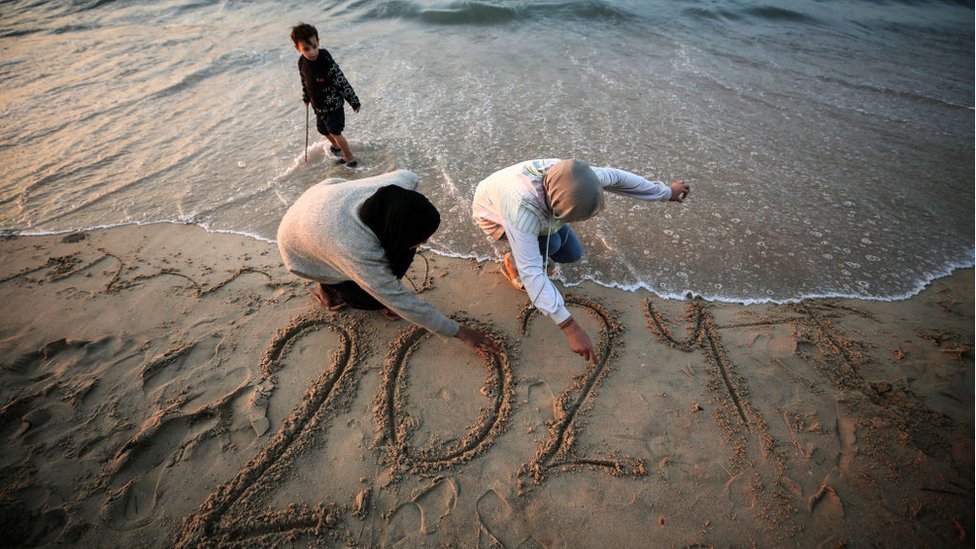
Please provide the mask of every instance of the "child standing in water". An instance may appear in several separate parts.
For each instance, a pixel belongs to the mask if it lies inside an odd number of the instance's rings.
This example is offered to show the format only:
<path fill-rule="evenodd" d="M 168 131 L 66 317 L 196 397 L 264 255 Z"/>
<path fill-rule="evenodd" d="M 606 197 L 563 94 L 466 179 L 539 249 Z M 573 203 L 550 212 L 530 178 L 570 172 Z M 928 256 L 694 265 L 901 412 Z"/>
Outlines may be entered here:
<path fill-rule="evenodd" d="M 345 125 L 344 102 L 348 102 L 355 112 L 359 111 L 361 104 L 352 87 L 333 58 L 326 49 L 320 49 L 317 29 L 312 25 L 301 23 L 291 29 L 291 38 L 296 48 L 302 54 L 297 63 L 302 81 L 303 99 L 306 105 L 310 103 L 316 115 L 317 129 L 321 135 L 325 135 L 331 144 L 330 150 L 334 155 L 343 154 L 336 162 L 353 168 L 359 165 L 342 134 Z"/>

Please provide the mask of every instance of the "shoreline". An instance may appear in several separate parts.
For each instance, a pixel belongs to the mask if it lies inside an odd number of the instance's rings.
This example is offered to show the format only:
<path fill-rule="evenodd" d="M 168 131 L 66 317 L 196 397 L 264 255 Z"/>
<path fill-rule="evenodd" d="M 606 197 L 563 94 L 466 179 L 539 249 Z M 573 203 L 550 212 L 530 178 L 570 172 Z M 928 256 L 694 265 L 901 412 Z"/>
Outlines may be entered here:
<path fill-rule="evenodd" d="M 906 300 L 809 299 L 794 303 L 745 305 L 659 298 L 649 292 L 626 292 L 589 282 L 567 289 L 571 307 L 601 350 L 601 361 L 589 367 L 567 350 L 559 329 L 526 308 L 525 295 L 512 289 L 492 264 L 425 253 L 407 276 L 441 310 L 487 327 L 507 346 L 505 355 L 486 361 L 455 341 L 422 334 L 407 323 L 360 311 L 324 314 L 305 293 L 306 282 L 286 272 L 273 244 L 246 236 L 213 232 L 188 224 L 159 223 L 46 236 L 14 236 L 1 239 L 0 296 L 8 312 L 0 328 L 0 472 L 0 515 L 10 544 L 179 545 L 326 543 L 374 546 L 619 546 L 896 544 L 966 546 L 973 533 L 974 269 L 959 269 Z"/>
<path fill-rule="evenodd" d="M 703 299 L 710 302 L 745 306 L 769 304 L 774 305 L 782 305 L 810 300 L 833 299 L 843 299 L 886 302 L 896 302 L 910 299 L 920 294 L 938 280 L 953 276 L 956 272 L 976 268 L 976 248 L 968 253 L 975 259 L 968 262 L 958 262 L 948 266 L 924 280 L 917 281 L 913 292 L 890 296 L 868 296 L 849 294 L 808 294 L 784 299 L 762 298 L 742 298 L 711 295 L 685 290 L 679 294 L 660 294 L 643 283 L 629 285 L 613 282 L 600 281 L 588 276 L 575 283 L 568 283 L 557 275 L 554 279 L 559 281 L 564 288 L 575 288 L 589 284 L 630 293 L 647 292 L 660 299 L 671 300 Z M 245 238 L 272 245 L 276 244 L 276 240 L 243 231 L 209 228 L 192 221 L 161 220 L 157 221 L 123 223 L 77 229 L 60 230 L 37 233 L 25 233 L 19 230 L 3 230 L 0 234 L 0 238 L 39 237 L 53 237 L 135 227 L 147 227 L 157 225 L 193 226 L 203 230 L 212 235 L 226 235 Z M 492 258 L 473 255 L 466 255 L 432 248 L 426 245 L 423 249 L 444 258 L 460 260 L 470 260 L 482 263 L 498 262 Z"/>

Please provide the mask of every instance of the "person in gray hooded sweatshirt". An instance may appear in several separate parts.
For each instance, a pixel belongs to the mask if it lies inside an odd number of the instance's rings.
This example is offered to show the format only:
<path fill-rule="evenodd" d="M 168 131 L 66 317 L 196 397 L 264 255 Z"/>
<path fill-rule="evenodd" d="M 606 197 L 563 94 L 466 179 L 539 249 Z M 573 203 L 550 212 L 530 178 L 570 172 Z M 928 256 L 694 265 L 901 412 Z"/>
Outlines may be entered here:
<path fill-rule="evenodd" d="M 434 234 L 440 223 L 439 211 L 417 190 L 417 175 L 405 170 L 397 170 L 383 175 L 351 181 L 338 179 L 326 180 L 307 189 L 285 213 L 277 233 L 277 245 L 286 268 L 295 275 L 312 281 L 308 291 L 318 303 L 330 311 L 342 308 L 385 310 L 447 338 L 455 337 L 481 354 L 498 352 L 501 348 L 483 332 L 460 325 L 404 286 L 402 279 L 413 261 L 416 250 Z"/>
<path fill-rule="evenodd" d="M 514 286 L 527 292 L 533 305 L 559 325 L 566 335 L 572 351 L 590 362 L 598 358 L 589 337 L 567 310 L 562 296 L 547 276 L 545 256 L 559 263 L 576 262 L 582 257 L 583 248 L 568 223 L 590 219 L 604 207 L 604 189 L 642 201 L 666 201 L 683 202 L 691 189 L 682 179 L 668 186 L 625 171 L 612 168 L 592 168 L 582 160 L 539 159 L 519 163 L 500 170 L 480 182 L 476 188 L 472 208 L 473 217 L 481 229 L 493 240 L 507 240 L 512 250 L 504 256 L 503 274 Z"/>

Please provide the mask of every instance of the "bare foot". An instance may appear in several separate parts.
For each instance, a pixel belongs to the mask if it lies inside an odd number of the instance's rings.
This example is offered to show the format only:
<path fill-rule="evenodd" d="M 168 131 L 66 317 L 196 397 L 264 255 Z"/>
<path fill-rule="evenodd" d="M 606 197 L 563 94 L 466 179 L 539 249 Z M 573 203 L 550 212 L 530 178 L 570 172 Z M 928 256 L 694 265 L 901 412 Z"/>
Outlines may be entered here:
<path fill-rule="evenodd" d="M 329 311 L 338 311 L 346 307 L 346 303 L 331 297 L 322 290 L 320 283 L 313 283 L 308 285 L 308 292 L 319 305 Z"/>
<path fill-rule="evenodd" d="M 389 308 L 385 308 L 381 310 L 384 317 L 391 321 L 396 321 L 400 319 L 400 316 Z"/>

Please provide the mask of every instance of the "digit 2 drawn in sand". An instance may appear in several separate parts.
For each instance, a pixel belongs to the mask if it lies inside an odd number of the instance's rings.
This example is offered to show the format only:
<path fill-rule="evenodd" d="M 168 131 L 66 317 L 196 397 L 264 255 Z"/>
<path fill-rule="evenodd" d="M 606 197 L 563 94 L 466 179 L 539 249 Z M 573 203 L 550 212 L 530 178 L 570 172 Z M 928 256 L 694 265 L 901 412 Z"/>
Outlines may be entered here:
<path fill-rule="evenodd" d="M 581 457 L 573 454 L 573 446 L 581 427 L 578 418 L 591 406 L 596 389 L 609 370 L 607 366 L 620 352 L 620 337 L 624 329 L 614 316 L 595 302 L 568 293 L 565 297 L 565 303 L 585 308 L 601 322 L 601 339 L 597 364 L 588 363 L 584 371 L 573 379 L 573 383 L 557 398 L 555 405 L 556 415 L 550 422 L 547 437 L 531 461 L 521 466 L 516 474 L 519 493 L 523 486 L 523 478 L 530 477 L 535 484 L 541 483 L 548 471 L 554 469 L 569 469 L 575 466 L 593 466 L 606 468 L 614 475 L 628 474 L 641 477 L 646 472 L 643 461 L 635 458 L 618 458 L 611 455 L 604 457 Z M 520 334 L 524 336 L 527 332 L 529 322 L 537 309 L 525 308 L 520 315 Z"/>
<path fill-rule="evenodd" d="M 184 520 L 175 542 L 175 547 L 207 547 L 253 543 L 264 537 L 276 535 L 319 534 L 336 520 L 338 509 L 334 504 L 322 503 L 314 506 L 292 505 L 285 509 L 262 508 L 262 501 L 274 485 L 291 467 L 297 454 L 312 443 L 314 434 L 355 389 L 359 366 L 367 352 L 358 336 L 358 323 L 345 315 L 325 318 L 310 312 L 294 318 L 286 328 L 280 330 L 270 344 L 261 362 L 261 370 L 265 380 L 272 380 L 284 356 L 298 338 L 323 327 L 329 327 L 339 338 L 339 345 L 328 368 L 307 390 L 302 400 L 285 420 L 282 426 L 255 457 L 245 464 L 233 479 L 218 487 L 207 499 L 196 513 Z"/>
<path fill-rule="evenodd" d="M 503 430 L 511 411 L 511 402 L 513 394 L 513 377 L 507 353 L 493 354 L 485 358 L 486 381 L 482 392 L 490 401 L 489 405 L 482 409 L 478 421 L 459 439 L 439 448 L 414 449 L 409 446 L 410 429 L 403 415 L 406 407 L 407 365 L 411 355 L 422 343 L 430 338 L 431 333 L 421 326 L 414 326 L 402 332 L 391 347 L 384 367 L 381 386 L 374 407 L 374 418 L 377 429 L 376 443 L 385 448 L 387 459 L 399 469 L 414 472 L 426 472 L 439 470 L 470 460 L 486 450 Z M 493 339 L 504 348 L 500 337 L 492 334 Z"/>

